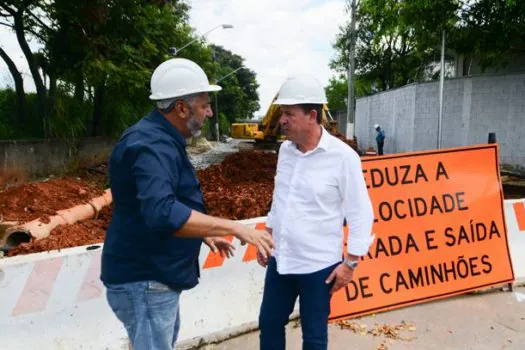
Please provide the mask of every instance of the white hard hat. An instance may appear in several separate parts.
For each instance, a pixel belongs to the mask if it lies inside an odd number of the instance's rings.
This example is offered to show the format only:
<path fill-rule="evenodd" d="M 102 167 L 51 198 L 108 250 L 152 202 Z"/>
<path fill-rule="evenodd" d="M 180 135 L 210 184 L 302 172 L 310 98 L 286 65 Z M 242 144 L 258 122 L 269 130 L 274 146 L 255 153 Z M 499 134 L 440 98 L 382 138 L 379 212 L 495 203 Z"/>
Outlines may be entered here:
<path fill-rule="evenodd" d="M 375 124 L 374 127 L 374 129 L 378 129 L 376 128 L 380 127 L 379 124 Z"/>
<path fill-rule="evenodd" d="M 161 100 L 184 96 L 197 93 L 206 92 L 219 91 L 223 88 L 217 85 L 210 85 L 207 76 L 201 67 L 192 61 L 181 58 L 174 58 L 166 61 L 159 65 L 155 70 L 152 75 L 150 83 L 151 89 L 151 95 L 148 97 L 152 100 Z"/>
<path fill-rule="evenodd" d="M 327 102 L 324 88 L 316 78 L 306 75 L 300 75 L 302 76 L 290 77 L 284 82 L 280 89 L 276 99 L 272 104 L 281 105 L 313 104 L 326 104 Z"/>

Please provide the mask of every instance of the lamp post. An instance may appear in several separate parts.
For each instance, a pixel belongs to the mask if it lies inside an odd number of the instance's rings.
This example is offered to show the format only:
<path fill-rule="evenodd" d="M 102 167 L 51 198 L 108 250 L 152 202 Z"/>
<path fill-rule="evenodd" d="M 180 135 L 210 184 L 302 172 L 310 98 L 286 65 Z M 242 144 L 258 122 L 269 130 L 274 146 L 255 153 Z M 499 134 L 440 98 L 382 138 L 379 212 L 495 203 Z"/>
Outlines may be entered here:
<path fill-rule="evenodd" d="M 348 127 L 349 122 L 353 124 L 352 139 L 355 139 L 355 127 L 356 123 L 355 118 L 355 89 L 354 85 L 355 65 L 355 57 L 356 35 L 355 33 L 356 29 L 356 0 L 352 0 L 350 5 L 351 9 L 351 24 L 349 46 L 349 62 L 347 72 L 348 89 L 347 106 L 347 113 L 346 118 L 343 118 L 343 122 L 344 124 L 340 130 L 342 130 L 345 138 L 347 137 Z"/>
<path fill-rule="evenodd" d="M 215 126 L 214 124 L 215 129 L 216 141 L 220 142 L 219 122 L 218 101 L 218 96 L 219 92 L 216 92 L 215 95 Z M 241 66 L 224 76 L 218 79 L 215 83 L 216 84 L 217 84 L 221 81 L 229 77 L 234 74 L 241 69 L 246 68 L 243 66 Z"/>
<path fill-rule="evenodd" d="M 174 56 L 175 56 L 181 51 L 195 42 L 201 39 L 201 37 L 197 37 L 186 44 L 180 48 L 177 49 L 176 47 L 171 47 L 168 49 L 170 54 Z M 204 37 L 211 32 L 219 28 L 226 29 L 230 29 L 234 28 L 234 26 L 230 24 L 221 24 L 212 28 L 203 34 L 202 37 Z"/>
<path fill-rule="evenodd" d="M 445 30 L 442 30 L 441 56 L 441 60 L 440 64 L 441 66 L 440 73 L 439 96 L 439 111 L 438 120 L 437 141 L 437 149 L 442 149 L 442 125 L 444 106 L 444 87 L 445 65 Z"/>

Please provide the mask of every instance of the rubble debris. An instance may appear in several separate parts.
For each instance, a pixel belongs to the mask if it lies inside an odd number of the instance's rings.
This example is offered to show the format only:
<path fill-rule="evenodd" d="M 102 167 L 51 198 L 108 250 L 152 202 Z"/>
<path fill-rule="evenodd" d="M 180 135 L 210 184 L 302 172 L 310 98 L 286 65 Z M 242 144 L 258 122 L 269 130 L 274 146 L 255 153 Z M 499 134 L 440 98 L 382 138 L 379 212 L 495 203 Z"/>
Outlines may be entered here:
<path fill-rule="evenodd" d="M 415 338 L 405 338 L 401 336 L 401 333 L 405 331 L 415 332 L 416 330 L 415 325 L 407 323 L 402 320 L 401 324 L 395 325 L 382 324 L 376 323 L 374 328 L 369 330 L 367 324 L 361 324 L 354 322 L 345 320 L 337 323 L 341 329 L 347 329 L 352 331 L 357 334 L 364 336 L 371 335 L 375 337 L 379 336 L 383 336 L 390 339 L 399 340 L 409 341 Z"/>
<path fill-rule="evenodd" d="M 384 343 L 379 344 L 377 348 L 377 350 L 388 350 L 388 349 L 387 345 L 383 342 Z"/>
<path fill-rule="evenodd" d="M 505 199 L 519 199 L 525 197 L 525 179 L 518 176 L 503 175 L 501 178 L 502 186 L 505 197 Z"/>
<path fill-rule="evenodd" d="M 361 154 L 361 153 L 358 148 L 357 138 L 355 137 L 352 139 L 347 139 L 346 137 L 339 133 L 338 132 L 334 133 L 332 132 L 331 134 L 345 143 L 351 147 L 359 154 Z"/>

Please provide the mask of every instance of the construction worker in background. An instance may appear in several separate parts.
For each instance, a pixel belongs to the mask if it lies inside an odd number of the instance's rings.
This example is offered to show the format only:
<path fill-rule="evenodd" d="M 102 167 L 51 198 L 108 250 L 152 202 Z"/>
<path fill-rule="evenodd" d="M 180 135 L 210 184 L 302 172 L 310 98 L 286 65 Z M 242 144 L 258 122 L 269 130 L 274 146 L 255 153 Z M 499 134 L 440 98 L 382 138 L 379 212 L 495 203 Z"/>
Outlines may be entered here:
<path fill-rule="evenodd" d="M 212 116 L 208 92 L 221 90 L 220 86 L 210 85 L 204 71 L 192 61 L 178 58 L 168 60 L 157 67 L 151 78 L 151 100 L 156 101 L 156 108 L 148 115 L 125 131 L 112 152 L 109 163 L 109 174 L 114 206 L 112 220 L 106 234 L 102 257 L 101 278 L 107 289 L 107 300 L 114 313 L 125 327 L 134 350 L 171 350 L 175 345 L 180 324 L 179 311 L 179 299 L 181 291 L 190 289 L 198 285 L 199 271 L 198 259 L 201 243 L 205 242 L 211 249 L 229 257 L 233 254 L 233 246 L 221 237 L 231 233 L 241 240 L 256 245 L 261 256 L 268 256 L 273 246 L 272 238 L 267 232 L 254 230 L 236 222 L 207 216 L 205 205 L 199 182 L 186 152 L 186 138 L 198 136 L 205 119 Z"/>
<path fill-rule="evenodd" d="M 259 318 L 261 350 L 285 350 L 285 328 L 298 296 L 300 301 L 300 314 L 303 337 L 303 349 L 310 350 L 327 349 L 327 326 L 330 310 L 331 295 L 349 283 L 358 264 L 359 257 L 367 253 L 375 237 L 371 235 L 373 212 L 362 172 L 360 158 L 353 149 L 329 133 L 320 125 L 322 106 L 327 102 L 323 86 L 313 77 L 302 76 L 288 79 L 281 87 L 275 104 L 281 107 L 280 123 L 287 139 L 280 147 L 272 206 L 267 218 L 266 228 L 273 236 L 276 246 L 273 256 L 269 259 L 260 253 L 257 258 L 260 265 L 267 267 L 263 298 Z M 350 231 L 347 252 L 343 253 L 343 221 L 346 217 Z"/>
<path fill-rule="evenodd" d="M 376 135 L 376 139 L 378 150 L 377 154 L 379 155 L 383 155 L 383 151 L 385 136 L 386 138 L 385 133 L 383 129 L 382 130 L 379 124 L 375 124 L 374 127 L 377 133 Z"/>

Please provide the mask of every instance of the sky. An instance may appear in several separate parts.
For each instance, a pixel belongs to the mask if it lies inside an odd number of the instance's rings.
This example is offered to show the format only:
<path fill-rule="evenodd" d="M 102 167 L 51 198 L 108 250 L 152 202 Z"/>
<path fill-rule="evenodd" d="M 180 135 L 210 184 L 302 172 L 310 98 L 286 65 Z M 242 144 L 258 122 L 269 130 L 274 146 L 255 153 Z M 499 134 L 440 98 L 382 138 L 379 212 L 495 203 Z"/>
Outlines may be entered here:
<path fill-rule="evenodd" d="M 204 33 L 219 24 L 232 24 L 234 29 L 217 29 L 207 35 L 207 41 L 219 45 L 245 58 L 245 66 L 255 72 L 260 86 L 258 90 L 261 108 L 258 114 L 264 114 L 279 88 L 288 76 L 299 74 L 309 74 L 315 76 L 325 87 L 330 77 L 334 75 L 328 65 L 335 52 L 332 46 L 339 29 L 347 20 L 344 0 L 193 0 L 191 4 L 190 23 L 198 33 Z"/>
<path fill-rule="evenodd" d="M 196 35 L 202 35 L 219 24 L 232 24 L 234 29 L 217 29 L 209 33 L 206 37 L 207 42 L 219 45 L 245 58 L 245 66 L 257 74 L 261 110 L 255 114 L 264 114 L 275 94 L 288 76 L 299 74 L 310 74 L 317 78 L 323 85 L 327 84 L 330 77 L 334 75 L 328 66 L 330 60 L 335 54 L 332 45 L 341 25 L 347 21 L 348 16 L 345 11 L 345 0 L 191 0 L 190 24 L 195 30 Z M 14 35 L 6 28 L 0 26 L 0 44 L 15 62 L 24 75 L 24 83 L 27 91 L 34 91 L 34 85 L 24 58 Z M 0 59 L 0 87 L 15 85 L 4 62 Z M 35 50 L 38 44 L 34 43 L 30 46 Z"/>

